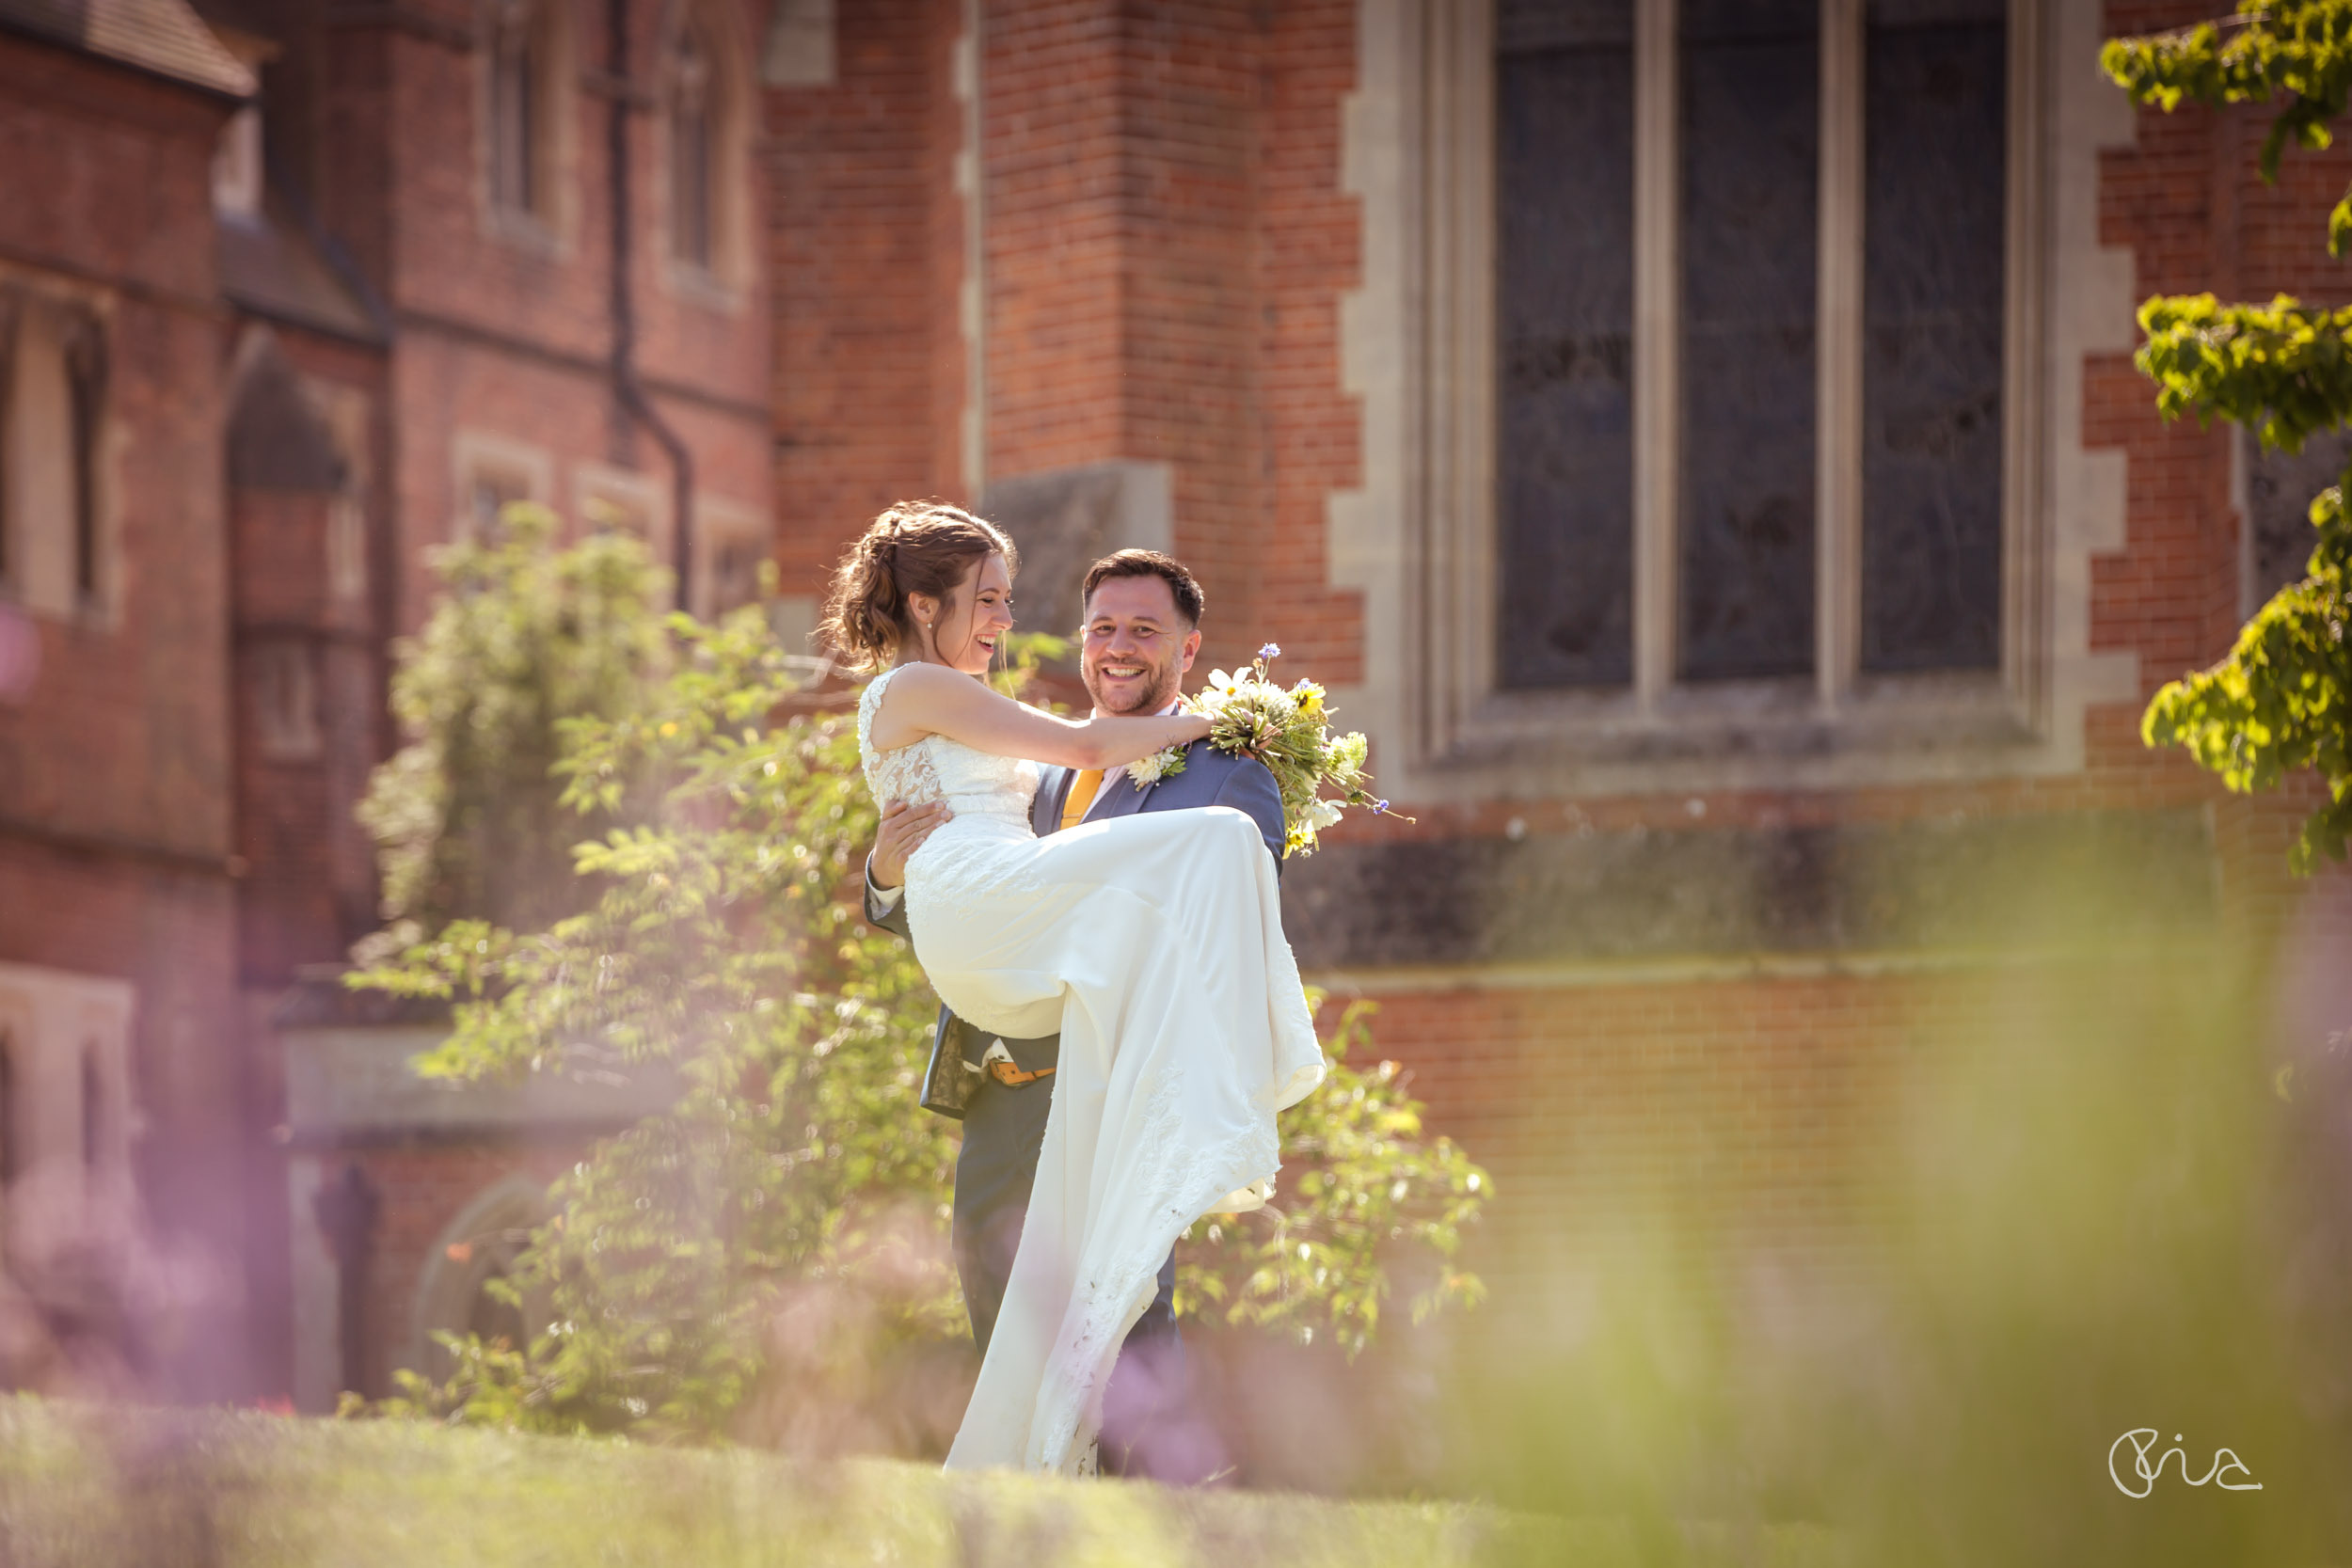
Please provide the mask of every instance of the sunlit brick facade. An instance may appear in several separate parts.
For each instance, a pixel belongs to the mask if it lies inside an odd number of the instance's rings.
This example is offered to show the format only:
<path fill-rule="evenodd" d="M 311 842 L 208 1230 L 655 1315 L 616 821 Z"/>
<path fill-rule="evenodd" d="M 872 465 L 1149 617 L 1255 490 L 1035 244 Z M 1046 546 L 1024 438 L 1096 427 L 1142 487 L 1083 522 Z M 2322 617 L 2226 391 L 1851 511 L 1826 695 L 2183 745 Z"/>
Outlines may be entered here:
<path fill-rule="evenodd" d="M 183 1277 L 188 1327 L 230 1346 L 220 1356 L 190 1356 L 185 1344 L 123 1343 L 108 1333 L 103 1297 L 156 1254 L 234 1260 L 249 1239 L 239 1194 L 242 1047 L 235 984 L 238 914 L 228 673 L 230 552 L 220 428 L 226 378 L 209 176 L 217 137 L 252 82 L 190 14 L 142 15 L 102 53 L 16 24 L 0 9 L 0 328 L 8 387 L 0 472 L 0 1145 L 6 1155 L 10 1376 L 43 1382 L 150 1380 L 182 1395 L 231 1394 L 247 1381 L 233 1269 Z M 147 1212 L 125 1212 L 135 1182 Z"/>
<path fill-rule="evenodd" d="M 247 859 L 243 967 L 256 1083 L 248 1112 L 252 1207 L 278 1214 L 277 1243 L 249 1262 L 266 1387 L 327 1406 L 341 1387 L 384 1392 L 391 1370 L 430 1356 L 429 1331 L 468 1325 L 481 1278 L 512 1251 L 500 1238 L 536 1213 L 502 1200 L 538 1187 L 594 1128 L 390 1114 L 387 1080 L 310 1100 L 281 1073 L 288 1031 L 342 1017 L 331 974 L 377 919 L 371 847 L 351 816 L 371 768 L 398 743 L 384 708 L 392 639 L 418 630 L 434 607 L 434 548 L 484 533 L 510 500 L 547 504 L 570 534 L 596 526 L 637 531 L 682 578 L 681 601 L 706 611 L 750 598 L 771 546 L 768 277 L 762 260 L 758 69 L 768 8 L 728 0 L 405 5 L 356 13 L 268 0 L 224 0 L 199 8 L 260 70 L 261 198 L 228 215 L 240 391 L 230 446 L 257 477 L 230 476 L 239 543 L 241 831 Z M 333 1191 L 363 1194 L 337 1212 Z"/>
<path fill-rule="evenodd" d="M 1383 1006 L 1376 1037 L 1502 1185 L 1481 1256 L 1504 1278 L 1570 1268 L 1615 1225 L 1694 1203 L 1735 1248 L 1848 1265 L 1867 1259 L 1872 1163 L 1883 1153 L 1906 1053 L 2007 984 L 1962 905 L 1972 876 L 2067 863 L 2178 914 L 2179 929 L 2259 938 L 2283 917 L 2328 930 L 2282 860 L 2303 794 L 2247 802 L 2138 740 L 2138 712 L 2162 681 L 2217 657 L 2269 585 L 2250 564 L 2241 522 L 2249 460 L 2234 432 L 2162 425 L 2130 360 L 2137 302 L 2157 290 L 2334 297 L 2322 222 L 2348 170 L 2343 155 L 2294 155 L 2278 188 L 2257 179 L 2257 115 L 2137 116 L 2096 70 L 2104 37 L 2194 21 L 2197 8 L 2038 3 L 1946 8 L 1994 69 L 1991 253 L 2002 259 L 1996 467 L 2001 578 L 1985 663 L 1933 681 L 1879 678 L 1832 624 L 1788 679 L 1709 684 L 1692 678 L 1673 514 L 1636 495 L 1636 676 L 1599 694 L 1507 686 L 1506 552 L 1494 488 L 1514 282 L 1494 273 L 1498 128 L 1528 106 L 1514 62 L 1576 59 L 1621 84 L 1638 137 L 1557 146 L 1558 161 L 1627 160 L 1639 311 L 1677 319 L 1673 238 L 1700 243 L 1671 148 L 1702 146 L 1685 70 L 1722 22 L 1643 5 L 1563 7 L 1490 0 L 842 8 L 830 79 L 773 89 L 779 552 L 788 594 L 818 594 L 825 566 L 882 499 L 931 492 L 991 506 L 1052 579 L 1060 541 L 1168 543 L 1200 573 L 1210 602 L 1208 665 L 1273 640 L 1374 737 L 1374 768 L 1414 824 L 1354 823 L 1285 878 L 1292 932 L 1312 974 Z M 1791 55 L 1820 113 L 1821 253 L 1850 268 L 1818 326 L 1803 453 L 1874 474 L 1871 236 L 1871 137 L 1897 137 L 1867 103 L 1886 41 L 1857 13 L 1818 56 Z M 1629 461 L 1652 491 L 1697 485 L 1677 402 L 1640 403 L 1699 350 L 1635 323 Z M 1879 528 L 1867 488 L 1806 502 L 1823 623 L 1865 578 Z M 1156 473 L 1168 516 L 1085 482 L 1105 467 Z M 1772 24 L 1817 44 L 1838 8 Z M 1062 515 L 1079 493 L 1104 495 L 1092 533 Z M 1022 595 L 1031 625 L 1067 610 Z"/>
<path fill-rule="evenodd" d="M 37 196 L 0 214 L 0 283 L 96 301 L 113 334 L 106 530 L 87 612 L 0 572 L 40 672 L 0 694 L 0 982 L 123 1024 L 124 1135 L 151 1203 L 242 1279 L 247 1344 L 186 1388 L 330 1396 L 429 1359 L 428 1331 L 465 1327 L 537 1183 L 641 1104 L 512 1099 L 466 1115 L 386 1085 L 431 1022 L 341 1003 L 317 978 L 373 920 L 372 867 L 348 807 L 389 748 L 388 643 L 429 612 L 427 552 L 521 497 L 641 529 L 674 560 L 684 500 L 693 603 L 730 602 L 771 551 L 787 628 L 810 627 L 831 562 L 889 500 L 930 494 L 985 506 L 1024 543 L 1024 620 L 1063 630 L 1077 562 L 1127 542 L 1174 548 L 1208 590 L 1208 666 L 1279 641 L 1284 673 L 1325 680 L 1406 822 L 1354 822 L 1286 875 L 1287 918 L 1312 977 L 1381 1005 L 1375 1037 L 1502 1188 L 1475 1250 L 1502 1323 L 1649 1215 L 1696 1215 L 1732 1256 L 1867 1267 L 1879 1167 L 1915 1048 L 1979 1019 L 2007 985 L 1969 895 L 1989 869 L 2071 864 L 2172 914 L 2175 933 L 2289 944 L 2307 973 L 2349 945 L 2341 882 L 2292 883 L 2283 854 L 2306 793 L 2243 801 L 2137 738 L 2140 707 L 2163 680 L 2217 657 L 2280 569 L 2265 523 L 2302 481 L 2223 431 L 2163 425 L 2131 360 L 2134 306 L 2155 291 L 2340 295 L 2320 238 L 2347 155 L 2293 153 L 2276 188 L 2256 177 L 2259 114 L 2136 116 L 2095 69 L 2103 37 L 2196 20 L 2199 8 L 2029 0 L 1930 8 L 1979 77 L 1923 76 L 1921 120 L 1885 118 L 1909 40 L 1871 8 L 1788 6 L 1725 44 L 1735 8 L 1440 0 L 1115 5 L 1094 0 L 558 0 L 346 7 L 198 0 L 250 100 L 13 30 L 0 34 L 0 127 Z M 1882 229 L 1942 93 L 2003 131 L 1955 152 L 1981 187 L 1974 240 L 2001 276 L 1888 275 L 1977 309 L 1980 425 L 1888 427 Z M 1728 286 L 1690 268 L 1768 230 L 1784 249 L 1751 262 L 1780 378 L 1744 412 L 1790 501 L 1725 526 L 1692 508 L 1724 478 L 1692 411 Z M 1971 632 L 1888 654 L 1887 583 L 1941 605 L 1934 573 L 1889 574 L 1884 477 L 1937 444 L 1991 456 L 1930 468 L 1973 504 Z M 1785 182 L 1810 219 L 1692 205 L 1725 134 L 1694 93 L 1716 46 L 1775 48 L 1797 152 L 1733 174 Z M 1699 560 L 1808 606 L 1738 679 L 1708 676 Z M 341 1261 L 322 1196 L 347 1180 L 369 1193 L 360 1250 Z M 612 131 L 628 149 L 629 289 L 615 300 Z"/>
<path fill-rule="evenodd" d="M 467 1317 L 480 1269 L 419 1295 L 432 1239 L 481 1208 L 485 1190 L 523 1180 L 545 1129 L 389 1127 L 364 1108 L 317 1128 L 291 1119 L 280 1031 L 290 987 L 330 971 L 378 920 L 372 847 L 351 816 L 370 771 L 396 744 L 385 700 L 392 642 L 431 610 L 430 549 L 489 526 L 505 500 L 544 501 L 570 529 L 628 527 L 686 577 L 681 600 L 706 610 L 749 598 L 771 545 L 768 321 L 757 85 L 769 8 L 732 0 L 409 4 L 359 10 L 268 0 L 138 0 L 92 31 L 56 7 L 0 5 L 9 210 L 0 239 L 0 362 L 8 368 L 6 531 L 0 544 L 0 1092 L 11 1202 L 9 1275 L 23 1321 L 5 1376 L 47 1386 L 239 1398 L 383 1383 L 423 1341 L 417 1312 Z M 103 1201 L 154 1323 L 103 1324 L 124 1302 L 43 1297 L 45 1234 L 100 1233 L 61 1210 Z M 357 1275 L 339 1278 L 315 1195 L 354 1176 L 373 1205 Z M 336 1324 L 356 1291 L 363 1347 L 346 1357 Z"/>

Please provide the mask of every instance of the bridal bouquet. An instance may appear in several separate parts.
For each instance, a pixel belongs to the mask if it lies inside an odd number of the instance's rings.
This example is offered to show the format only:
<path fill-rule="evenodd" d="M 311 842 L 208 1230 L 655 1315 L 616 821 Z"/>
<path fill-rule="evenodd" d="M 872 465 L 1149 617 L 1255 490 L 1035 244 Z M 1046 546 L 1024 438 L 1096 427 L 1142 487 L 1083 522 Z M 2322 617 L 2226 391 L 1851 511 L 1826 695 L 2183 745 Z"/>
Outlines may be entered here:
<path fill-rule="evenodd" d="M 1375 798 L 1364 767 L 1369 743 L 1361 733 L 1330 734 L 1323 688 L 1304 678 L 1284 689 L 1267 673 L 1281 649 L 1268 642 L 1249 666 L 1236 673 L 1213 672 L 1206 689 L 1188 702 L 1189 707 L 1213 719 L 1209 742 L 1231 753 L 1255 757 L 1269 768 L 1281 794 L 1286 828 L 1285 854 L 1309 855 L 1317 846 L 1320 832 L 1337 823 L 1349 805 L 1390 815 L 1389 801 Z M 1129 767 L 1128 776 L 1137 789 L 1184 770 L 1185 748 L 1173 746 Z"/>

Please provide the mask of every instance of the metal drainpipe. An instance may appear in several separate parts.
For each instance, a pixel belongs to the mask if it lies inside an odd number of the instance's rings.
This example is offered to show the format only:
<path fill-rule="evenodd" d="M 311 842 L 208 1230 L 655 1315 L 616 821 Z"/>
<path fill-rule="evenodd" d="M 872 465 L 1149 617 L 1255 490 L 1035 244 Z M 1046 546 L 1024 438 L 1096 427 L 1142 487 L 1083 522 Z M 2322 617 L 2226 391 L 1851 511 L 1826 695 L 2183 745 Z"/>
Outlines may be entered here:
<path fill-rule="evenodd" d="M 665 452 L 673 470 L 673 566 L 676 578 L 676 604 L 691 609 L 693 548 L 693 469 L 691 450 L 650 402 L 639 378 L 635 360 L 636 332 L 631 282 L 631 214 L 628 138 L 631 91 L 628 49 L 628 0 L 607 0 L 610 114 L 608 126 L 612 246 L 612 375 L 615 396 L 624 413 L 647 430 Z"/>

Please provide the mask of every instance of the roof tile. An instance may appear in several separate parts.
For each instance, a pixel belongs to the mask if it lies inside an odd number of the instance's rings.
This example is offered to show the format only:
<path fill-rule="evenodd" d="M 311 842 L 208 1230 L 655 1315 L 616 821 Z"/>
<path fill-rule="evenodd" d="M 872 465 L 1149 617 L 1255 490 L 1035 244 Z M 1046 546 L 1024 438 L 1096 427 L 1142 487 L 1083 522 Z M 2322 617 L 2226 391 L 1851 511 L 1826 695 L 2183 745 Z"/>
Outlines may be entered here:
<path fill-rule="evenodd" d="M 233 98 L 250 97 L 258 86 L 252 74 L 224 46 L 183 0 L 0 0 L 0 28 L 35 36 Z"/>

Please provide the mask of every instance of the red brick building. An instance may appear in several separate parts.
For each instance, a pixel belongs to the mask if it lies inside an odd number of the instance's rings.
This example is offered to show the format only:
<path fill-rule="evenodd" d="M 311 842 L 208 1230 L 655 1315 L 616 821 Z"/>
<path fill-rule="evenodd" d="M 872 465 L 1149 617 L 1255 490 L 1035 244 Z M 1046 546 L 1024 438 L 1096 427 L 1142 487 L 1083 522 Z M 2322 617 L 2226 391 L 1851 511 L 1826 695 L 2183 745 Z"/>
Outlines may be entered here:
<path fill-rule="evenodd" d="M 206 0 L 204 16 L 259 64 L 258 159 L 245 209 L 223 215 L 242 321 L 230 481 L 239 546 L 241 848 L 249 860 L 241 951 L 260 1085 L 251 1117 L 258 1131 L 253 1203 L 292 1218 L 293 1234 L 255 1265 L 262 1339 L 280 1354 L 269 1385 L 318 1402 L 342 1386 L 382 1389 L 386 1369 L 421 1359 L 428 1327 L 454 1325 L 411 1301 L 429 1259 L 459 1265 L 444 1290 L 462 1323 L 491 1257 L 451 1259 L 434 1238 L 526 1155 L 483 1149 L 564 1132 L 388 1120 L 369 1098 L 327 1129 L 290 1117 L 272 1021 L 302 965 L 334 965 L 375 922 L 372 853 L 350 814 L 370 767 L 392 747 L 382 709 L 389 638 L 418 628 L 432 607 L 431 546 L 493 525 L 503 502 L 539 500 L 577 527 L 621 526 L 643 533 L 688 583 L 685 601 L 704 610 L 750 597 L 770 546 L 767 285 L 755 246 L 765 217 L 754 161 L 762 8 L 725 0 L 407 5 L 358 12 L 268 0 Z M 357 1169 L 378 1207 L 362 1264 L 371 1307 L 363 1355 L 337 1342 L 340 1287 L 314 1195 Z M 441 1174 L 490 1161 L 482 1180 Z"/>
<path fill-rule="evenodd" d="M 376 921 L 372 851 L 350 809 L 393 743 L 383 704 L 390 641 L 430 610 L 429 547 L 489 525 L 507 499 L 543 500 L 572 525 L 641 530 L 706 609 L 748 597 L 770 547 L 769 333 L 755 134 L 765 7 L 723 0 L 551 0 L 340 8 L 266 0 L 144 0 L 110 8 L 0 5 L 9 217 L 0 237 L 0 362 L 8 368 L 6 532 L 0 540 L 0 1018 L 10 1176 L 9 1273 L 39 1297 L 42 1228 L 95 1234 L 95 1220 L 32 1221 L 51 1187 L 145 1211 L 137 1259 L 168 1264 L 206 1325 L 185 1369 L 159 1350 L 133 1370 L 166 1391 L 234 1395 L 367 1381 L 420 1337 L 398 1313 L 399 1346 L 346 1376 L 334 1336 L 335 1284 L 316 1229 L 314 1192 L 374 1152 L 400 1166 L 373 1187 L 386 1236 L 440 1227 L 523 1155 L 477 1182 L 430 1174 L 486 1157 L 438 1133 L 368 1117 L 308 1145 L 290 1127 L 274 1017 L 304 965 L 334 965 Z M 304 1334 L 303 1286 L 326 1270 L 326 1329 Z M 98 1309 L 41 1300 L 26 1308 L 55 1328 Z M 27 1177 L 87 1163 L 87 1181 Z M 386 1264 L 416 1275 L 421 1243 Z"/>
<path fill-rule="evenodd" d="M 2096 68 L 2105 37 L 2196 20 L 2199 8 L 2015 0 L 1922 7 L 1392 0 L 1136 6 L 907 2 L 840 8 L 827 75 L 771 88 L 779 547 L 788 591 L 815 596 L 838 548 L 882 502 L 914 493 L 977 499 L 1025 544 L 1024 619 L 1068 626 L 1070 561 L 1109 543 L 1170 543 L 1205 581 L 1212 665 L 1272 639 L 1371 736 L 1382 786 L 1419 825 L 1359 825 L 1285 879 L 1292 929 L 1311 974 L 1384 1005 L 1377 1038 L 1499 1179 L 1486 1263 L 1521 1280 L 1697 1191 L 1736 1245 L 1851 1259 L 1901 1056 L 1926 1021 L 1973 1017 L 1997 975 L 1967 894 L 1990 874 L 2065 863 L 2194 930 L 2253 934 L 2308 891 L 2282 877 L 2294 800 L 2236 800 L 2136 733 L 2155 686 L 2222 653 L 2243 616 L 2301 565 L 2300 505 L 2335 469 L 2255 454 L 2230 430 L 2162 425 L 2130 360 L 2137 302 L 2157 290 L 2341 295 L 2322 231 L 2346 160 L 2296 155 L 2275 190 L 2257 179 L 2257 115 L 2138 116 Z"/>
<path fill-rule="evenodd" d="M 1499 1296 L 1696 1190 L 1734 1247 L 1844 1262 L 1862 1247 L 1867 1166 L 1908 1048 L 1930 1021 L 1979 1018 L 1994 974 L 1971 891 L 1990 868 L 2073 863 L 2195 932 L 2261 935 L 2311 893 L 2280 877 L 2296 800 L 2241 801 L 2137 738 L 2147 693 L 2205 660 L 2298 560 L 2296 511 L 2324 467 L 2254 454 L 2232 432 L 2162 426 L 2130 361 L 2135 303 L 2154 291 L 2341 293 L 2319 239 L 2345 159 L 2296 155 L 2275 190 L 2256 179 L 2254 116 L 2138 117 L 2095 70 L 2100 40 L 2201 13 L 2068 0 L 1867 5 L 1399 0 L 1232 3 L 424 0 L 358 8 L 199 0 L 262 90 L 222 134 L 238 97 L 13 34 L 0 47 L 81 73 L 0 108 L 174 127 L 176 236 L 117 234 L 91 199 L 84 261 L 24 210 L 0 259 L 205 340 L 172 395 L 127 404 L 158 432 L 119 457 L 124 503 L 167 452 L 178 527 L 120 558 L 181 592 L 80 653 L 87 626 L 8 578 L 43 673 L 0 710 L 0 961 L 133 985 L 136 1103 L 188 1119 L 187 1148 L 242 1161 L 247 1211 L 291 1214 L 291 1236 L 243 1241 L 264 1386 L 316 1400 L 423 1356 L 426 1331 L 469 1323 L 499 1238 L 532 1212 L 533 1181 L 629 1103 L 418 1101 L 398 1064 L 429 1036 L 297 1009 L 296 1082 L 280 1086 L 268 1019 L 302 964 L 332 962 L 373 915 L 368 862 L 347 806 L 384 749 L 384 642 L 425 613 L 424 549 L 530 495 L 579 520 L 598 501 L 683 557 L 701 603 L 734 598 L 772 530 L 789 621 L 807 625 L 838 549 L 890 499 L 930 493 L 980 503 L 1022 539 L 1029 624 L 1068 625 L 1079 563 L 1125 542 L 1172 546 L 1208 588 L 1211 664 L 1275 640 L 1372 737 L 1382 787 L 1419 821 L 1351 827 L 1286 879 L 1301 958 L 1338 991 L 1379 999 L 1378 1039 L 1502 1186 L 1481 1258 Z M 315 1198 L 356 1170 L 376 1208 L 360 1291 L 346 1291 Z M 148 142 L 19 130 L 58 158 Z"/>
<path fill-rule="evenodd" d="M 242 950 L 260 1059 L 278 1060 L 270 1023 L 319 1020 L 280 1001 L 302 964 L 332 964 L 374 923 L 373 863 L 349 813 L 370 766 L 390 749 L 381 710 L 388 638 L 417 628 L 432 607 L 431 546 L 490 526 L 505 501 L 539 500 L 577 526 L 622 526 L 643 533 L 687 584 L 684 600 L 705 610 L 748 598 L 770 546 L 767 282 L 756 247 L 765 218 L 755 160 L 762 7 L 727 1 L 416 5 L 354 12 L 265 0 L 222 0 L 206 17 L 260 58 L 262 176 L 240 233 L 273 237 L 279 260 L 243 299 L 256 450 L 292 470 L 306 445 L 320 454 L 310 470 L 240 488 L 241 591 L 246 827 L 252 863 Z M 497 1248 L 459 1240 L 514 1226 L 532 1207 L 483 1216 L 540 1143 L 571 1148 L 582 1129 L 544 1114 L 510 1126 L 474 1102 L 452 1116 L 394 1114 L 407 1042 L 356 1086 L 336 1081 L 330 1122 L 307 1120 L 301 1085 L 269 1085 L 255 1119 L 279 1128 L 253 1198 L 292 1217 L 278 1276 L 258 1281 L 257 1310 L 278 1316 L 276 1381 L 317 1404 L 345 1386 L 382 1389 L 388 1369 L 426 1358 L 430 1328 L 465 1326 Z M 372 1218 L 341 1275 L 316 1195 L 356 1172 Z M 342 1342 L 342 1300 L 356 1291 L 367 1301 L 356 1343 Z M 281 384 L 299 390 L 281 417 L 271 401 Z"/>
<path fill-rule="evenodd" d="M 230 554 L 221 439 L 227 317 L 214 247 L 210 170 L 223 126 L 252 89 L 251 76 L 183 6 L 118 7 L 109 26 L 79 34 L 60 7 L 0 6 L 0 1136 L 8 1182 L 8 1357 L 15 1377 L 103 1385 L 148 1376 L 183 1394 L 233 1393 L 246 1384 L 233 1263 L 247 1241 L 238 1182 L 243 1056 L 236 985 L 235 785 L 229 723 Z M 120 1341 L 112 1325 L 130 1272 L 161 1259 L 194 1263 L 169 1272 L 180 1328 L 230 1351 L 192 1356 L 189 1342 Z"/>

